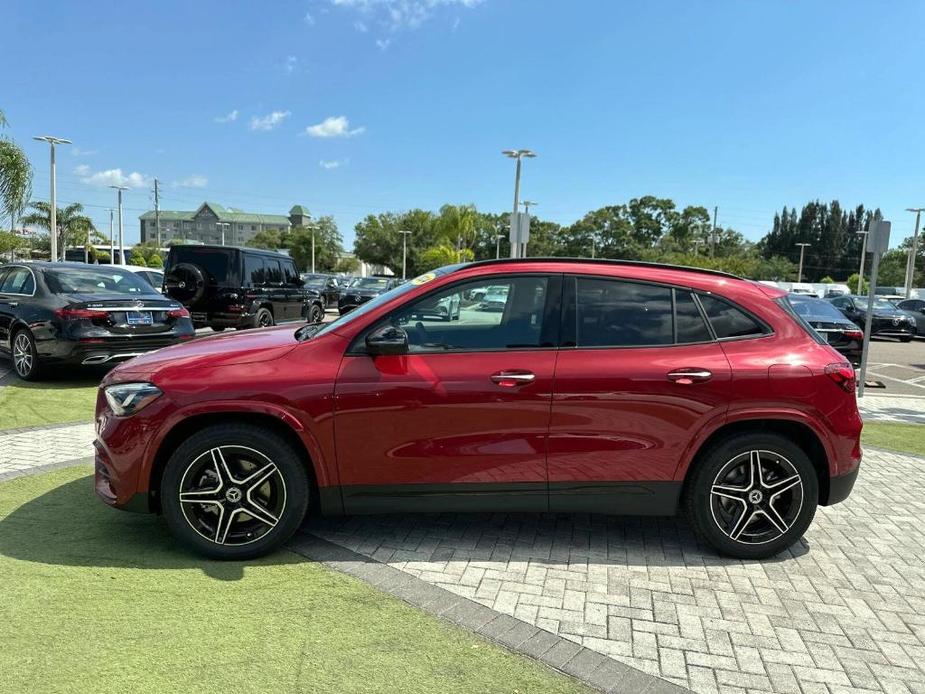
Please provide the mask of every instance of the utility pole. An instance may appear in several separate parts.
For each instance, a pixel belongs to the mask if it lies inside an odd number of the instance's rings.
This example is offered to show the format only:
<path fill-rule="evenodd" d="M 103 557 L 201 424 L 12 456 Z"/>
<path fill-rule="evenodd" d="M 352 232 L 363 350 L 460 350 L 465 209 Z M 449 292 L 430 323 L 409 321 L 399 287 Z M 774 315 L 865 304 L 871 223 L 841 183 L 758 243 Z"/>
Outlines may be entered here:
<path fill-rule="evenodd" d="M 496 259 L 500 259 L 500 241 L 502 237 L 501 233 L 495 235 L 496 245 Z"/>
<path fill-rule="evenodd" d="M 917 251 L 919 225 L 921 213 L 925 208 L 907 208 L 907 211 L 916 213 L 916 218 L 913 238 L 912 239 L 912 244 L 907 261 L 905 280 L 905 298 L 909 299 L 911 295 L 911 291 L 914 280 L 915 262 L 915 258 Z"/>
<path fill-rule="evenodd" d="M 407 271 L 407 241 L 408 237 L 412 232 L 409 230 L 399 230 L 399 232 L 402 236 L 403 242 L 403 251 L 402 274 L 402 278 L 403 280 L 407 278 L 406 269 Z"/>
<path fill-rule="evenodd" d="M 715 257 L 715 250 L 717 227 L 718 210 L 718 206 L 714 206 L 713 224 L 711 234 L 710 258 Z"/>
<path fill-rule="evenodd" d="M 798 243 L 794 245 L 801 247 L 800 248 L 800 257 L 798 271 L 798 283 L 802 282 L 802 275 L 804 256 L 805 248 L 812 245 L 808 243 Z"/>
<path fill-rule="evenodd" d="M 866 259 L 866 251 L 869 232 L 867 231 L 857 231 L 856 233 L 863 236 L 858 283 L 857 286 L 857 294 L 862 295 L 862 288 Z"/>
<path fill-rule="evenodd" d="M 508 157 L 516 160 L 513 212 L 511 220 L 511 235 L 512 239 L 511 250 L 511 258 L 515 258 L 520 257 L 520 251 L 519 244 L 516 240 L 518 229 L 514 226 L 517 224 L 519 209 L 520 182 L 522 163 L 522 157 L 535 158 L 536 154 L 530 150 L 526 149 L 519 149 L 517 150 L 505 150 L 501 153 Z"/>
<path fill-rule="evenodd" d="M 128 186 L 110 185 L 109 187 L 117 190 L 118 208 L 118 230 L 120 261 L 119 265 L 125 265 L 124 238 L 123 213 L 122 198 L 123 190 L 128 190 Z"/>
<path fill-rule="evenodd" d="M 161 247 L 161 234 L 159 212 L 159 182 L 156 177 L 154 180 L 154 193 L 155 215 L 156 245 L 158 252 Z"/>
<path fill-rule="evenodd" d="M 110 224 L 109 236 L 110 244 L 110 265 L 115 265 L 115 256 L 113 228 L 113 222 L 114 210 L 110 208 L 109 210 Z"/>
<path fill-rule="evenodd" d="M 50 260 L 55 263 L 58 259 L 58 249 L 57 247 L 58 235 L 56 215 L 56 165 L 55 146 L 58 144 L 71 144 L 71 140 L 46 135 L 33 137 L 34 140 L 47 142 L 50 146 Z"/>

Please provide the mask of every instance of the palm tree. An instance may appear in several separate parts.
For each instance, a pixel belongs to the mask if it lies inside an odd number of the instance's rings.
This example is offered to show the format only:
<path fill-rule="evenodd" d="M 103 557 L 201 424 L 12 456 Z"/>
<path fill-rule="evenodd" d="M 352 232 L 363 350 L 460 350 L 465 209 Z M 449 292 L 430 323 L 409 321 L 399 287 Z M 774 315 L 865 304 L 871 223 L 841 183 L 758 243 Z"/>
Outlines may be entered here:
<path fill-rule="evenodd" d="M 4 139 L 0 139 L 0 209 L 11 218 L 10 228 L 15 229 L 18 216 L 22 213 L 32 192 L 32 169 L 28 159 L 23 151 L 14 142 Z"/>
<path fill-rule="evenodd" d="M 88 244 L 92 240 L 101 241 L 105 240 L 95 228 L 91 219 L 82 214 L 83 208 L 80 203 L 73 203 L 62 209 L 58 209 L 56 213 L 56 221 L 59 246 L 62 258 L 68 245 L 81 245 Z M 48 202 L 38 201 L 29 204 L 34 211 L 21 219 L 23 224 L 37 226 L 51 233 L 51 225 L 50 218 L 51 206 Z"/>

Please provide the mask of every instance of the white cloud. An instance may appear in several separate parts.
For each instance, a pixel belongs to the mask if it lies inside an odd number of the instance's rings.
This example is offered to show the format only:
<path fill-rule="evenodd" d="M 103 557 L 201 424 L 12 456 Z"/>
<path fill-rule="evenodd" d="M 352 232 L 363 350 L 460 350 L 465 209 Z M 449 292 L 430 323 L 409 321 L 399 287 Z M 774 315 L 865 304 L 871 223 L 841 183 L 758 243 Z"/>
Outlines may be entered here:
<path fill-rule="evenodd" d="M 137 172 L 124 173 L 121 168 L 93 172 L 88 165 L 80 165 L 73 170 L 83 183 L 90 185 L 105 186 L 113 185 L 126 186 L 133 189 L 150 187 L 153 183 L 153 177 Z"/>
<path fill-rule="evenodd" d="M 76 157 L 81 156 L 90 156 L 98 154 L 98 150 L 92 150 L 82 149 L 76 146 L 69 148 L 69 150 L 71 155 Z"/>
<path fill-rule="evenodd" d="M 296 56 L 291 55 L 287 57 L 283 67 L 284 71 L 288 74 L 292 74 L 296 69 L 298 64 L 298 60 Z"/>
<path fill-rule="evenodd" d="M 252 117 L 250 124 L 250 130 L 268 131 L 275 128 L 291 115 L 291 111 L 274 111 L 264 116 L 258 117 Z"/>
<path fill-rule="evenodd" d="M 379 49 L 383 51 L 387 50 L 391 43 L 391 39 L 377 39 L 375 43 Z"/>
<path fill-rule="evenodd" d="M 438 9 L 452 7 L 473 8 L 483 3 L 484 0 L 329 0 L 332 6 L 355 11 L 361 13 L 366 17 L 374 20 L 392 30 L 417 28 L 431 18 Z"/>
<path fill-rule="evenodd" d="M 347 158 L 342 160 L 320 160 L 318 165 L 322 168 L 327 170 L 339 168 L 346 165 L 349 161 Z"/>
<path fill-rule="evenodd" d="M 314 137 L 322 138 L 351 137 L 365 132 L 365 127 L 360 126 L 351 130 L 349 122 L 346 116 L 332 116 L 325 119 L 320 123 L 315 125 L 309 126 L 305 129 L 304 134 Z"/>
<path fill-rule="evenodd" d="M 175 187 L 192 188 L 205 188 L 208 184 L 208 180 L 205 176 L 199 175 L 192 175 L 174 183 Z"/>
<path fill-rule="evenodd" d="M 233 122 L 237 120 L 239 113 L 236 109 L 223 116 L 219 116 L 214 118 L 214 122 L 219 123 L 226 123 Z"/>
<path fill-rule="evenodd" d="M 316 22 L 315 18 L 313 16 L 310 12 L 306 12 L 305 16 L 304 16 L 303 20 L 307 26 L 315 26 Z"/>
<path fill-rule="evenodd" d="M 364 22 L 360 21 L 355 21 L 353 25 L 356 30 L 361 33 L 365 33 L 368 32 L 368 26 Z"/>

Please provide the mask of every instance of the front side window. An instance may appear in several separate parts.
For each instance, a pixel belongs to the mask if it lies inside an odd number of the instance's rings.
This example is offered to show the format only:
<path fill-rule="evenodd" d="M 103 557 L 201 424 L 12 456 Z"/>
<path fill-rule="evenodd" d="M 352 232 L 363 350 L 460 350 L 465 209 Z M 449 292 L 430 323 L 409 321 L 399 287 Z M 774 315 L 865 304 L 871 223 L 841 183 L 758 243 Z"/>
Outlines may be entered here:
<path fill-rule="evenodd" d="M 700 295 L 699 298 L 718 339 L 733 338 L 763 335 L 767 332 L 763 326 L 745 312 L 722 299 L 708 295 Z"/>
<path fill-rule="evenodd" d="M 524 349 L 551 346 L 543 334 L 548 278 L 540 276 L 496 278 L 459 284 L 428 296 L 398 310 L 389 319 L 391 323 L 407 331 L 410 352 L 472 351 L 485 350 Z"/>

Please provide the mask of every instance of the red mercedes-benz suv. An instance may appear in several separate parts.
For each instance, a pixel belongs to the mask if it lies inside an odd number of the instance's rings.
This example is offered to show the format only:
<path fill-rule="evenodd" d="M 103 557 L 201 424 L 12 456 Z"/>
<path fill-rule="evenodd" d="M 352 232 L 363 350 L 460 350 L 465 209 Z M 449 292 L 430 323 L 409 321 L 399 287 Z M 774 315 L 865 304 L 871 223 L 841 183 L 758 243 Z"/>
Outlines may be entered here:
<path fill-rule="evenodd" d="M 114 369 L 101 384 L 97 403 L 96 492 L 107 505 L 163 514 L 172 532 L 197 552 L 216 558 L 252 558 L 276 548 L 298 528 L 308 510 L 337 514 L 422 511 L 541 511 L 668 515 L 682 507 L 698 536 L 724 554 L 745 558 L 768 557 L 788 547 L 804 534 L 818 505 L 845 500 L 859 471 L 861 427 L 852 367 L 796 315 L 783 292 L 724 273 L 634 262 L 527 259 L 479 262 L 442 268 L 399 286 L 329 324 L 274 328 L 208 338 L 138 357 Z"/>

